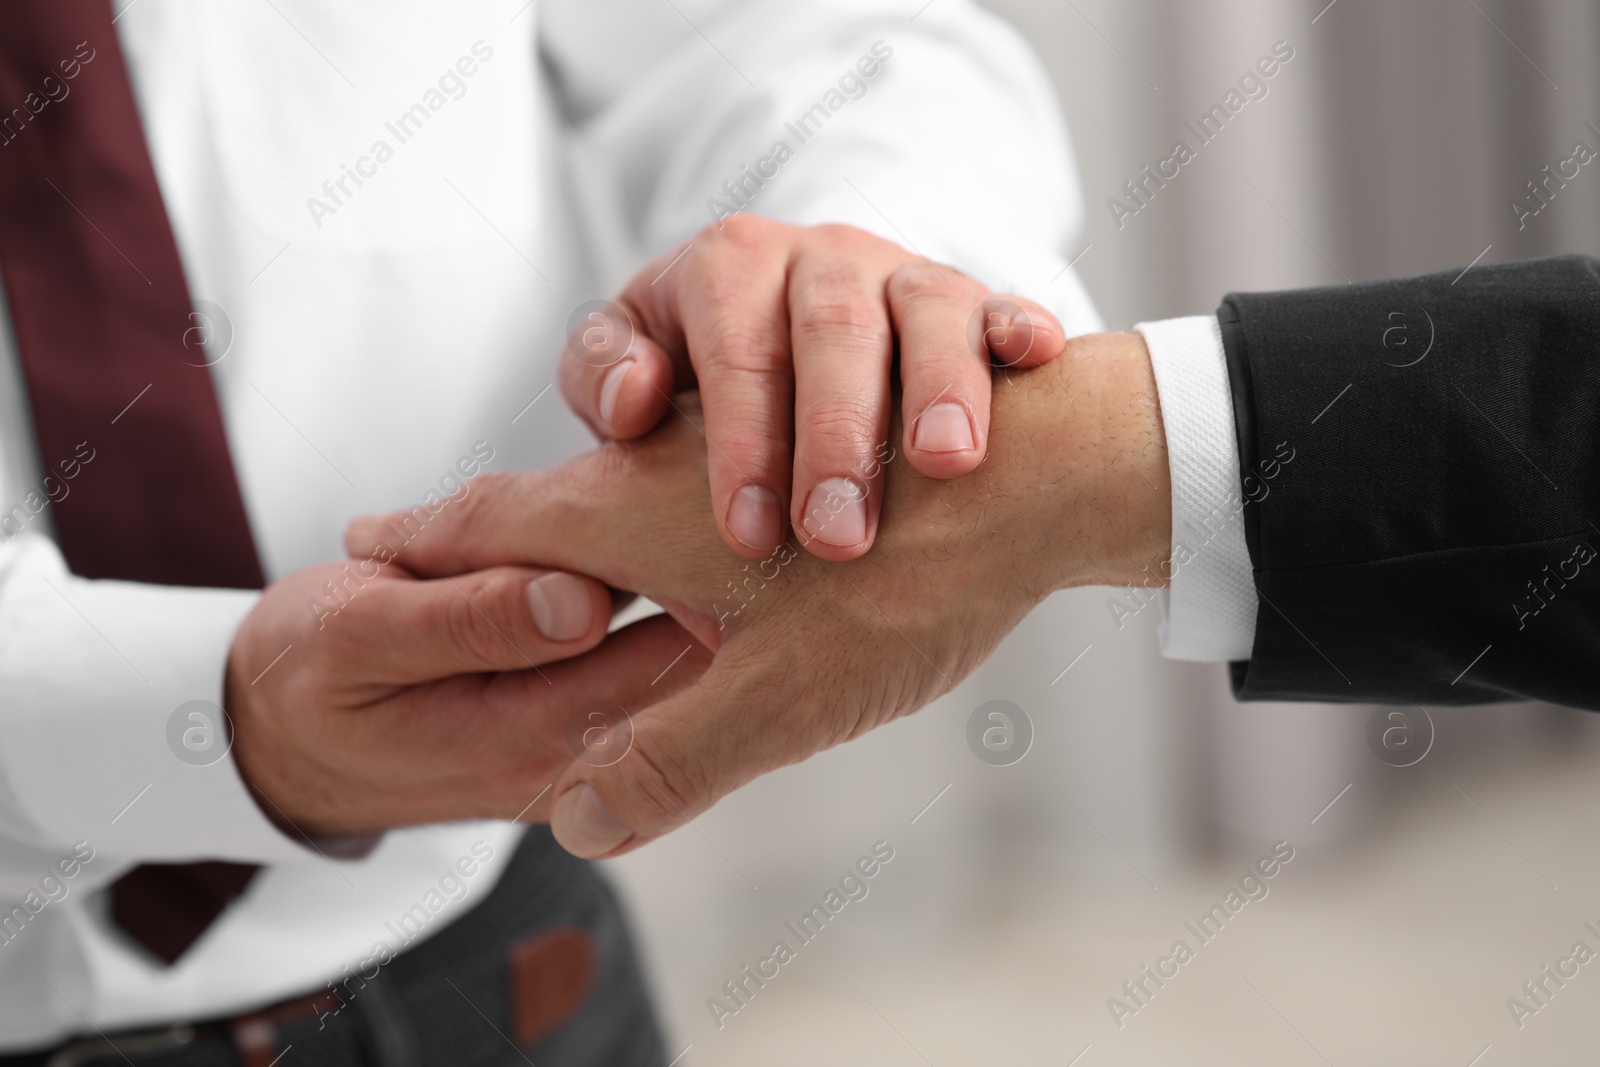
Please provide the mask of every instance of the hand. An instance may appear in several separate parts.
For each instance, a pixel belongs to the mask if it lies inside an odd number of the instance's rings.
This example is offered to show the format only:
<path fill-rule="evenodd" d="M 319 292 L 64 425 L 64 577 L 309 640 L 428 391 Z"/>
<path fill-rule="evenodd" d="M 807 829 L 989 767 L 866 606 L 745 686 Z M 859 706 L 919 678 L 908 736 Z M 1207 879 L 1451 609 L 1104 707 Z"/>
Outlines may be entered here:
<path fill-rule="evenodd" d="M 490 566 L 534 561 L 586 573 L 652 598 L 717 652 L 703 679 L 647 711 L 624 704 L 634 721 L 630 756 L 605 769 L 574 762 L 554 789 L 553 831 L 564 846 L 583 857 L 624 852 L 689 819 L 740 784 L 915 710 L 965 677 L 1042 597 L 1065 585 L 1130 582 L 1168 553 L 1170 496 L 1164 442 L 1148 356 L 1136 333 L 1075 339 L 1060 362 L 1016 374 L 996 393 L 992 444 L 987 464 L 965 477 L 942 482 L 923 477 L 898 458 L 889 463 L 880 547 L 850 563 L 824 564 L 787 545 L 755 565 L 727 551 L 706 513 L 710 484 L 697 425 L 678 417 L 636 444 L 613 445 L 549 472 L 479 477 L 469 498 L 397 551 L 401 564 L 422 574 L 448 575 Z M 357 555 L 386 550 L 388 522 L 363 518 L 347 530 L 346 548 Z"/>
<path fill-rule="evenodd" d="M 269 586 L 233 641 L 226 675 L 225 704 L 234 730 L 233 757 L 265 813 L 287 831 L 310 836 L 369 833 L 401 826 L 468 818 L 547 820 L 551 796 L 529 805 L 573 759 L 587 701 L 606 700 L 638 707 L 697 678 L 709 656 L 696 645 L 657 686 L 650 684 L 662 666 L 692 642 L 665 616 L 645 621 L 605 638 L 612 603 L 606 587 L 592 580 L 538 569 L 500 567 L 439 581 L 416 581 L 375 553 L 355 563 L 312 566 Z"/>
<path fill-rule="evenodd" d="M 771 555 L 793 526 L 803 546 L 823 559 L 850 560 L 867 553 L 876 535 L 881 485 L 880 445 L 886 441 L 891 411 L 891 374 L 898 341 L 904 452 L 912 468 L 932 478 L 969 474 L 983 460 L 989 439 L 992 361 L 1024 368 L 1053 360 L 1062 350 L 1065 332 L 1049 311 L 1020 297 L 996 298 L 974 280 L 853 227 L 834 225 L 801 228 L 740 213 L 708 228 L 643 269 L 618 297 L 625 321 L 607 312 L 575 329 L 565 352 L 560 381 L 569 403 L 603 439 L 632 440 L 650 431 L 671 411 L 671 395 L 698 385 L 704 409 L 712 515 L 725 545 L 748 560 Z M 829 493 L 845 503 L 837 511 L 818 510 Z"/>

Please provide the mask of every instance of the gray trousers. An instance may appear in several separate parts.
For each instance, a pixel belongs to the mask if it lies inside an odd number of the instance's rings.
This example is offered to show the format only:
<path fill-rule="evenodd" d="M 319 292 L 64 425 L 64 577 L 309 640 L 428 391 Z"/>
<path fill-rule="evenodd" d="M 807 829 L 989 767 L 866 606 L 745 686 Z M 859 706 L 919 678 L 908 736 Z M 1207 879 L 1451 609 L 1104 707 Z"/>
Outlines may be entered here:
<path fill-rule="evenodd" d="M 370 980 L 341 985 L 342 1007 L 329 996 L 319 1007 L 273 1026 L 267 1055 L 241 1048 L 238 1020 L 216 1021 L 154 1033 L 109 1035 L 109 1046 L 96 1039 L 22 1056 L 0 1056 L 0 1067 L 103 1067 L 131 1063 L 139 1067 L 248 1067 L 280 1050 L 280 1067 L 587 1067 L 665 1067 L 664 1046 L 632 941 L 615 895 L 591 864 L 570 856 L 556 844 L 545 826 L 534 826 L 526 834 L 495 890 L 477 907 L 438 934 L 388 963 Z M 565 930 L 592 948 L 593 978 L 586 997 L 577 998 L 560 967 L 545 967 L 532 984 L 515 978 L 517 951 L 547 931 Z M 516 1043 L 520 1017 L 529 1014 L 529 996 L 578 1005 L 558 1028 L 524 1047 Z"/>

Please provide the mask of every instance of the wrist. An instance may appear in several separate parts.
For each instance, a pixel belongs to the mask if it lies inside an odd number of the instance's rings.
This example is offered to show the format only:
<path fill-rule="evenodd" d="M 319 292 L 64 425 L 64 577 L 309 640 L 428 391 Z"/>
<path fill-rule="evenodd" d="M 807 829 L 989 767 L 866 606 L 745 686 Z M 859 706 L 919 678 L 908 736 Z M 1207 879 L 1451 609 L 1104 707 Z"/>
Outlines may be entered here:
<path fill-rule="evenodd" d="M 1065 354 L 1050 365 L 1008 376 L 1022 389 L 1006 388 L 997 393 L 996 425 L 1006 422 L 1012 457 L 1023 470 L 1018 491 L 1038 491 L 1043 505 L 1034 512 L 1049 559 L 1040 576 L 1050 583 L 1040 593 L 1084 585 L 1166 585 L 1170 574 L 1171 490 L 1166 443 L 1155 379 L 1144 339 L 1134 331 L 1081 336 L 1068 342 Z"/>

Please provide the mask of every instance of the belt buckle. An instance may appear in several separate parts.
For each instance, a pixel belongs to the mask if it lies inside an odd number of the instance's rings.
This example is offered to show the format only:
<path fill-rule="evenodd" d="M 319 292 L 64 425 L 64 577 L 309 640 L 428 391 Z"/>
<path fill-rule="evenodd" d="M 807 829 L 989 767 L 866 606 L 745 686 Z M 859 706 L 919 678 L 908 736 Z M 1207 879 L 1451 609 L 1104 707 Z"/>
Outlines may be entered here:
<path fill-rule="evenodd" d="M 127 1053 L 137 1054 L 179 1048 L 190 1045 L 198 1034 L 192 1026 L 176 1025 L 163 1030 L 131 1034 L 121 1039 L 120 1044 L 114 1044 L 109 1038 L 103 1037 L 71 1043 L 55 1052 L 47 1063 L 47 1067 L 82 1067 L 100 1058 L 125 1057 Z"/>

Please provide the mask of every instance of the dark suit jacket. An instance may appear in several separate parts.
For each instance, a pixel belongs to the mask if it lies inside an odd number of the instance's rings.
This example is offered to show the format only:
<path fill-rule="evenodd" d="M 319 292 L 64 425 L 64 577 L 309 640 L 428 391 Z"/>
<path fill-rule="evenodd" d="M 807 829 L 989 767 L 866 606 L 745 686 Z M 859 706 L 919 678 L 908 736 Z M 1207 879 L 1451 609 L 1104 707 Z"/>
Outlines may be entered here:
<path fill-rule="evenodd" d="M 1402 280 L 1270 294 L 1230 294 L 1220 308 L 1247 498 L 1258 496 L 1269 471 L 1267 496 L 1244 507 L 1246 535 L 1260 600 L 1252 657 L 1231 667 L 1239 699 L 1454 704 L 1536 699 L 1600 711 L 1600 260 L 1568 255 Z"/>

